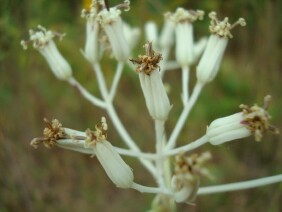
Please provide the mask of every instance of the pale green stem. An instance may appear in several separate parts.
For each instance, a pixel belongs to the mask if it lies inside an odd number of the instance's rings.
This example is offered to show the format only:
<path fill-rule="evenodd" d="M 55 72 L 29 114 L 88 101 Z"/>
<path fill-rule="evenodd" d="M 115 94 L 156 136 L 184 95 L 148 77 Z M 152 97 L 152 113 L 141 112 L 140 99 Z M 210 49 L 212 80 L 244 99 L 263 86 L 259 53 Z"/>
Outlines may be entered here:
<path fill-rule="evenodd" d="M 182 99 L 184 107 L 188 102 L 189 98 L 189 80 L 190 70 L 188 66 L 184 66 L 186 67 L 182 67 Z"/>
<path fill-rule="evenodd" d="M 62 140 L 57 140 L 57 146 L 62 148 L 87 154 L 93 155 L 93 150 L 88 148 L 85 148 L 85 142 L 84 140 L 80 140 L 64 139 L 60 139 Z M 133 157 L 146 159 L 151 160 L 155 160 L 158 158 L 156 154 L 154 153 L 145 153 L 127 149 L 122 148 L 113 146 L 115 147 L 114 148 L 118 153 L 122 155 L 129 156 Z"/>
<path fill-rule="evenodd" d="M 183 110 L 180 116 L 174 129 L 173 130 L 171 135 L 165 148 L 167 150 L 168 150 L 174 147 L 179 134 L 183 127 L 189 114 L 197 99 L 203 87 L 203 84 L 199 83 L 197 83 L 194 88 L 193 92 L 187 104 L 185 105 Z"/>
<path fill-rule="evenodd" d="M 141 158 L 149 160 L 157 160 L 158 157 L 157 156 L 155 153 L 142 153 L 144 152 L 130 150 L 118 147 L 114 147 L 119 154 L 127 156 L 139 158 L 139 159 Z"/>
<path fill-rule="evenodd" d="M 109 97 L 105 79 L 99 63 L 94 63 L 93 65 L 93 69 L 96 75 L 100 91 L 105 101 L 107 101 Z"/>
<path fill-rule="evenodd" d="M 154 187 L 149 187 L 145 186 L 135 183 L 133 183 L 131 188 L 132 188 L 141 192 L 142 193 L 147 193 L 160 194 L 171 195 L 169 196 L 173 195 L 171 191 L 169 189 Z"/>
<path fill-rule="evenodd" d="M 73 87 L 77 88 L 83 97 L 92 103 L 92 104 L 101 108 L 105 108 L 105 102 L 99 99 L 93 95 L 88 92 L 75 78 L 71 77 L 68 81 Z"/>
<path fill-rule="evenodd" d="M 115 96 L 117 88 L 118 85 L 121 77 L 124 66 L 124 63 L 123 62 L 119 62 L 117 66 L 117 67 L 114 78 L 112 84 L 109 96 L 109 99 L 112 101 Z"/>
<path fill-rule="evenodd" d="M 258 179 L 246 181 L 235 183 L 226 184 L 213 186 L 203 187 L 199 188 L 197 195 L 203 195 L 222 192 L 227 192 L 239 190 L 248 189 L 263 186 L 276 183 L 282 182 L 282 174 L 281 174 L 273 176 L 267 177 L 266 177 Z"/>
<path fill-rule="evenodd" d="M 156 153 L 157 157 L 158 157 L 156 161 L 157 177 L 158 183 L 161 188 L 165 188 L 164 171 L 164 166 L 163 151 L 164 133 L 164 121 L 156 120 L 155 119 L 155 124 L 156 142 Z"/>
<path fill-rule="evenodd" d="M 182 152 L 186 152 L 191 151 L 205 144 L 209 141 L 207 136 L 205 135 L 195 141 L 188 144 L 174 149 L 170 149 L 170 150 L 164 152 L 165 155 L 168 156 L 176 155 Z"/>
<path fill-rule="evenodd" d="M 141 158 L 149 160 L 154 160 L 158 161 L 161 157 L 161 160 L 165 161 L 166 164 L 164 169 L 164 173 L 168 175 L 166 178 L 168 177 L 170 179 L 169 175 L 168 172 L 170 172 L 170 168 L 169 159 L 166 157 L 176 155 L 183 152 L 188 152 L 200 147 L 201 146 L 207 143 L 208 143 L 208 137 L 205 135 L 200 138 L 188 144 L 174 149 L 168 150 L 159 155 L 155 153 L 146 153 L 142 152 L 118 147 L 114 147 L 119 154 L 132 157 Z M 64 139 L 62 140 L 58 140 L 58 144 L 63 145 L 68 147 L 72 147 L 75 152 L 77 147 L 83 149 L 84 147 L 84 141 L 80 141 L 68 139 Z M 79 151 L 88 154 L 93 154 L 93 152 L 87 149 Z M 59 146 L 63 148 L 65 148 L 63 146 Z"/>

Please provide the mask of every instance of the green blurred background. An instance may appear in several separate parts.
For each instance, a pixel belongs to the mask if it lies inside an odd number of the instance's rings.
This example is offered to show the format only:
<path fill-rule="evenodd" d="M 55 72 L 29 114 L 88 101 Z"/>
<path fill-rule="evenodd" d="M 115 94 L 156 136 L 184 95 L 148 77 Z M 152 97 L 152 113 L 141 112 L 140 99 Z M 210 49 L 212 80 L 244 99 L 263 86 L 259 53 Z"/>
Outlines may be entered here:
<path fill-rule="evenodd" d="M 0 211 L 146 211 L 150 206 L 153 195 L 141 194 L 135 191 L 117 189 L 107 178 L 99 163 L 85 155 L 56 148 L 49 150 L 41 146 L 36 151 L 28 144 L 33 137 L 42 136 L 43 118 L 58 118 L 64 126 L 80 130 L 93 127 L 105 112 L 92 106 L 67 84 L 56 79 L 39 53 L 31 48 L 24 52 L 20 45 L 20 39 L 27 39 L 28 29 L 33 28 L 40 24 L 58 32 L 64 32 L 68 35 L 58 45 L 62 53 L 71 63 L 75 76 L 93 93 L 98 93 L 95 76 L 79 51 L 84 45 L 85 28 L 84 21 L 80 17 L 80 12 L 85 3 L 81 0 L 15 0 L 3 0 L 0 9 L 0 184 Z M 179 139 L 179 145 L 189 142 L 203 134 L 207 125 L 215 118 L 228 115 L 238 111 L 238 105 L 242 103 L 250 105 L 256 103 L 262 104 L 263 97 L 267 94 L 272 94 L 273 100 L 270 111 L 273 117 L 272 121 L 280 130 L 282 125 L 281 63 L 282 21 L 281 1 L 254 0 L 214 1 L 202 1 L 134 0 L 131 5 L 131 11 L 123 14 L 124 19 L 132 25 L 142 27 L 147 20 L 155 20 L 161 28 L 162 14 L 168 10 L 173 11 L 179 6 L 191 9 L 201 9 L 207 12 L 214 10 L 222 17 L 229 16 L 231 21 L 236 21 L 240 16 L 247 20 L 247 27 L 233 30 L 234 38 L 229 43 L 220 72 L 214 82 L 207 85 L 200 97 Z M 207 145 L 199 150 L 210 150 L 214 155 L 209 167 L 215 177 L 214 181 L 203 180 L 202 185 L 233 182 L 277 174 L 281 173 L 282 155 L 281 135 L 275 136 L 268 133 L 259 144 L 252 138 L 236 141 L 217 147 Z M 197 197 L 196 206 L 190 206 L 183 204 L 178 205 L 179 211 L 282 211 L 282 183 L 255 189 Z M 137 75 L 130 70 L 126 70 L 122 78 L 115 104 L 123 122 L 140 147 L 146 151 L 154 151 L 154 127 L 145 107 Z M 165 81 L 171 85 L 170 99 L 174 106 L 171 112 L 166 130 L 170 133 L 181 111 L 180 92 L 180 71 L 172 71 L 165 76 Z M 154 185 L 153 180 L 133 158 L 124 158 L 133 167 L 136 181 L 142 184 Z M 208 17 L 204 21 L 195 23 L 195 37 L 199 38 L 208 34 Z M 117 146 L 124 146 L 110 122 L 109 140 Z M 108 62 L 104 67 L 106 77 L 110 80 L 113 75 L 115 62 Z M 134 54 L 138 55 L 142 50 L 143 39 Z M 121 1 L 109 0 L 110 5 L 115 5 Z"/>

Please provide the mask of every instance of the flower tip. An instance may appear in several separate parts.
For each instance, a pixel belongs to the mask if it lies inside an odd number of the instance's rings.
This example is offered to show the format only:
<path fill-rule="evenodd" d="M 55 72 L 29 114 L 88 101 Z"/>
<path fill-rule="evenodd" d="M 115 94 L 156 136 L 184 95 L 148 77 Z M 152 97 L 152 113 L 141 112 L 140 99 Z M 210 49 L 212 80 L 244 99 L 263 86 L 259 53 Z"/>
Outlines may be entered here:
<path fill-rule="evenodd" d="M 202 10 L 197 10 L 196 12 L 198 16 L 198 18 L 199 20 L 203 20 L 204 18 L 205 12 Z"/>
<path fill-rule="evenodd" d="M 216 14 L 217 15 L 215 11 L 211 11 L 213 12 L 210 12 L 208 16 L 210 16 L 208 17 L 212 19 L 216 18 Z"/>
<path fill-rule="evenodd" d="M 27 47 L 27 42 L 23 40 L 22 39 L 20 43 L 24 50 L 25 50 L 29 47 Z"/>
<path fill-rule="evenodd" d="M 238 23 L 242 26 L 246 26 L 246 22 L 244 18 L 239 18 Z"/>
<path fill-rule="evenodd" d="M 31 146 L 35 149 L 37 149 L 40 142 L 39 143 L 38 138 L 33 138 L 30 143 Z"/>

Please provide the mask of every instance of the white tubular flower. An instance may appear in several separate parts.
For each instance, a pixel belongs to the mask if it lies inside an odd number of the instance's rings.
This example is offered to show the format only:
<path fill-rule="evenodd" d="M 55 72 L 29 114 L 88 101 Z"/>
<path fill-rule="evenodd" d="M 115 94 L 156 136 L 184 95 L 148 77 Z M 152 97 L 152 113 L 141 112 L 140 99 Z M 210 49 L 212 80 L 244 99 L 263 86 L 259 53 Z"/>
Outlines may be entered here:
<path fill-rule="evenodd" d="M 123 25 L 122 20 L 120 16 L 121 11 L 115 7 L 116 8 L 110 8 L 109 11 L 105 9 L 102 10 L 99 14 L 100 19 L 100 23 L 104 30 L 106 34 L 111 45 L 112 50 L 113 54 L 117 61 L 121 62 L 125 62 L 128 58 L 130 54 L 129 46 L 126 40 L 123 30 Z"/>
<path fill-rule="evenodd" d="M 107 126 L 106 120 L 103 116 L 102 119 L 101 124 L 96 125 L 96 130 L 92 131 L 88 129 L 86 132 L 77 131 L 72 129 L 67 128 L 63 128 L 61 123 L 57 119 L 53 119 L 51 122 L 46 119 L 44 119 L 46 126 L 43 132 L 44 137 L 34 138 L 30 144 L 35 148 L 37 148 L 39 144 L 43 143 L 45 147 L 50 148 L 57 146 L 66 149 L 83 153 L 95 155 L 98 159 L 105 171 L 108 176 L 117 187 L 124 188 L 130 188 L 133 182 L 133 178 L 134 178 L 132 170 L 123 160 L 111 144 L 111 143 L 106 140 L 107 134 L 106 136 Z"/>
<path fill-rule="evenodd" d="M 207 130 L 206 134 L 209 138 L 209 142 L 214 145 L 219 145 L 226 142 L 242 138 L 247 137 L 254 134 L 256 141 L 261 141 L 263 132 L 268 130 L 275 134 L 279 134 L 279 130 L 273 126 L 269 124 L 270 115 L 266 111 L 268 107 L 270 99 L 269 95 L 265 97 L 265 102 L 263 107 L 259 107 L 256 105 L 249 107 L 245 105 L 240 105 L 240 108 L 244 111 L 226 117 L 217 119 L 211 123 Z"/>
<path fill-rule="evenodd" d="M 102 121 L 100 125 L 96 125 L 96 131 L 86 130 L 87 139 L 85 140 L 86 148 L 92 148 L 95 154 L 105 171 L 108 176 L 117 187 L 124 188 L 130 188 L 133 182 L 133 178 L 134 178 L 132 170 L 124 161 L 111 144 L 111 143 L 106 140 L 106 134 L 107 126 L 106 121 L 104 117 L 102 117 Z"/>
<path fill-rule="evenodd" d="M 100 58 L 98 36 L 99 38 L 99 25 L 97 16 L 98 12 L 98 2 L 94 1 L 93 0 L 89 10 L 89 11 L 85 9 L 82 10 L 81 17 L 85 18 L 86 20 L 86 40 L 83 54 L 88 61 L 93 64 L 94 63 L 98 62 Z"/>
<path fill-rule="evenodd" d="M 144 73 L 139 73 L 139 77 L 141 85 L 145 99 L 148 110 L 153 119 L 164 121 L 168 118 L 168 114 L 171 108 L 169 100 L 162 81 L 158 70 L 154 70 L 149 74 L 151 75 L 148 75 Z"/>
<path fill-rule="evenodd" d="M 164 25 L 164 26 L 160 34 L 159 45 L 161 48 L 162 49 L 170 48 L 173 45 L 174 41 L 174 37 L 175 23 L 172 19 L 172 14 L 169 12 L 168 12 L 164 14 L 164 20 L 165 18 Z"/>
<path fill-rule="evenodd" d="M 226 48 L 228 41 L 228 39 L 233 37 L 230 31 L 237 25 L 245 26 L 246 24 L 245 20 L 241 17 L 238 21 L 231 25 L 228 21 L 228 17 L 221 21 L 218 20 L 215 12 L 210 12 L 209 16 L 211 20 L 210 30 L 212 34 L 209 38 L 207 46 L 205 50 L 197 67 L 197 77 L 198 81 L 203 83 L 207 83 L 213 80 L 217 74 L 221 63 L 222 58 Z"/>
<path fill-rule="evenodd" d="M 208 40 L 208 38 L 207 37 L 203 37 L 194 44 L 193 55 L 194 53 L 194 58 L 193 63 L 195 63 L 199 58 L 203 52 L 207 44 Z"/>
<path fill-rule="evenodd" d="M 27 41 L 21 41 L 21 45 L 22 45 L 24 49 L 27 49 L 27 45 L 30 41 L 31 42 L 33 43 L 33 47 L 39 51 L 43 56 L 46 60 L 50 67 L 52 71 L 58 79 L 63 80 L 68 80 L 72 75 L 72 71 L 70 65 L 60 53 L 57 48 L 56 45 L 53 40 L 54 37 L 57 36 L 61 39 L 64 35 L 59 34 L 51 31 L 48 31 L 43 27 L 39 25 L 38 27 L 38 31 L 36 33 L 32 30 L 29 31 L 30 37 L 31 38 Z"/>
<path fill-rule="evenodd" d="M 125 37 L 126 40 L 129 46 L 130 50 L 132 50 L 138 43 L 140 39 L 141 33 L 140 29 L 137 27 L 132 27 L 125 23 L 123 23 L 123 29 Z"/>
<path fill-rule="evenodd" d="M 209 142 L 214 145 L 218 145 L 226 142 L 242 138 L 247 137 L 251 135 L 251 133 L 242 122 L 244 118 L 242 111 L 241 113 L 237 113 L 226 117 L 217 119 L 211 123 L 207 130 L 207 135 L 209 138 Z"/>
<path fill-rule="evenodd" d="M 200 155 L 194 154 L 189 157 L 186 157 L 182 154 L 176 156 L 175 174 L 173 176 L 171 182 L 171 189 L 174 194 L 174 198 L 176 202 L 181 203 L 179 202 L 184 202 L 190 204 L 196 199 L 197 193 L 200 183 L 199 179 L 200 175 L 211 177 L 207 169 L 201 167 L 205 162 L 211 158 L 210 152 L 205 152 Z"/>
<path fill-rule="evenodd" d="M 191 10 L 189 11 L 185 10 L 182 8 L 178 8 L 173 16 L 174 16 L 174 20 L 176 23 L 175 33 L 176 35 L 176 47 L 175 51 L 176 57 L 176 61 L 183 67 L 191 65 L 194 60 L 194 44 L 193 31 L 193 27 L 192 22 L 193 22 L 198 19 L 202 20 L 204 15 L 204 11 L 195 11 Z"/>
<path fill-rule="evenodd" d="M 137 73 L 138 71 L 142 90 L 145 98 L 146 105 L 152 118 L 157 120 L 164 121 L 167 119 L 171 106 L 166 92 L 160 75 L 158 70 L 159 68 L 158 64 L 162 58 L 161 54 L 154 52 L 152 48 L 152 43 L 148 42 L 144 47 L 147 54 L 140 56 L 137 60 L 133 59 L 129 60 L 135 64 L 139 64 L 136 69 Z"/>
<path fill-rule="evenodd" d="M 145 30 L 146 40 L 152 42 L 153 47 L 151 48 L 155 49 L 159 48 L 155 45 L 157 45 L 158 37 L 158 31 L 156 23 L 152 21 L 150 21 L 145 24 Z"/>
<path fill-rule="evenodd" d="M 198 188 L 199 188 L 199 182 L 198 178 L 193 177 L 191 174 L 183 174 L 181 175 L 175 175 L 172 177 L 171 184 L 171 188 L 174 193 L 174 196 L 175 202 L 179 203 L 184 202 L 190 203 L 194 201 L 196 197 Z"/>

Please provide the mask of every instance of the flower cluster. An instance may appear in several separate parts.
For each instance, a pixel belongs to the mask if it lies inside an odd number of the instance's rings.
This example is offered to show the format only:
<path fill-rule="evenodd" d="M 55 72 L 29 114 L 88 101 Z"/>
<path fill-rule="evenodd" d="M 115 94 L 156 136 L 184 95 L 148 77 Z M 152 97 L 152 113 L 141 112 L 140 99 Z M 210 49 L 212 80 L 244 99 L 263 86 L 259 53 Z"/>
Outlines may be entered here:
<path fill-rule="evenodd" d="M 188 10 L 178 7 L 174 13 L 168 12 L 164 14 L 164 25 L 159 35 L 156 23 L 151 21 L 145 24 L 145 33 L 147 41 L 144 46 L 145 53 L 134 59 L 129 59 L 133 47 L 137 44 L 140 34 L 140 28 L 132 28 L 121 19 L 121 10 L 129 11 L 129 0 L 113 7 L 109 7 L 108 1 L 92 0 L 91 5 L 82 11 L 81 16 L 86 19 L 86 39 L 84 48 L 82 52 L 85 58 L 92 66 L 95 73 L 101 97 L 97 97 L 81 85 L 72 74 L 72 70 L 69 64 L 59 51 L 53 39 L 57 36 L 61 39 L 64 35 L 46 29 L 38 25 L 38 31 L 29 30 L 30 37 L 28 41 L 21 41 L 22 46 L 26 49 L 28 43 L 32 42 L 34 47 L 43 55 L 56 77 L 69 83 L 79 91 L 81 95 L 95 106 L 105 110 L 127 148 L 114 146 L 108 139 L 108 125 L 104 116 L 93 130 L 79 131 L 63 127 L 61 123 L 55 119 L 51 121 L 44 119 L 46 127 L 43 131 L 43 137 L 34 138 L 30 144 L 36 148 L 42 143 L 48 148 L 55 146 L 90 155 L 99 161 L 109 179 L 119 188 L 130 188 L 143 192 L 155 194 L 151 211 L 175 211 L 175 202 L 193 204 L 198 195 L 256 187 L 282 181 L 282 175 L 231 184 L 201 187 L 200 176 L 211 178 L 211 174 L 204 166 L 205 162 L 211 158 L 211 154 L 207 152 L 197 155 L 190 152 L 206 144 L 218 145 L 230 141 L 249 136 L 253 134 L 256 141 L 260 141 L 264 132 L 268 131 L 278 134 L 280 130 L 269 124 L 270 116 L 267 111 L 271 97 L 266 95 L 263 107 L 241 105 L 242 112 L 213 121 L 207 128 L 206 133 L 198 139 L 175 148 L 182 129 L 205 84 L 214 80 L 219 70 L 222 59 L 229 40 L 234 36 L 230 32 L 236 25 L 246 26 L 245 20 L 241 18 L 232 25 L 227 17 L 220 21 L 215 12 L 209 13 L 210 23 L 209 30 L 211 34 L 208 38 L 204 37 L 195 43 L 193 25 L 195 21 L 204 19 L 204 12 L 200 10 Z M 137 73 L 148 111 L 155 125 L 155 152 L 145 152 L 138 146 L 138 142 L 132 137 L 122 122 L 113 102 L 120 79 L 126 63 Z M 163 77 L 167 70 L 177 70 L 179 67 L 182 72 L 181 80 L 183 109 L 170 133 L 166 132 L 165 128 L 172 106 L 163 82 Z M 133 171 L 120 155 L 135 157 L 152 176 L 155 181 L 156 186 L 153 187 L 139 184 L 134 181 Z M 102 64 L 102 58 L 107 50 L 111 50 L 111 58 L 117 62 L 116 70 L 111 83 L 106 82 Z M 200 57 L 196 70 L 196 78 L 193 90 L 189 93 L 189 73 L 191 65 L 197 62 Z M 175 50 L 173 59 L 169 58 L 172 50 Z M 175 156 L 175 163 L 173 168 L 171 161 Z M 189 156 L 184 155 L 189 152 Z"/>

